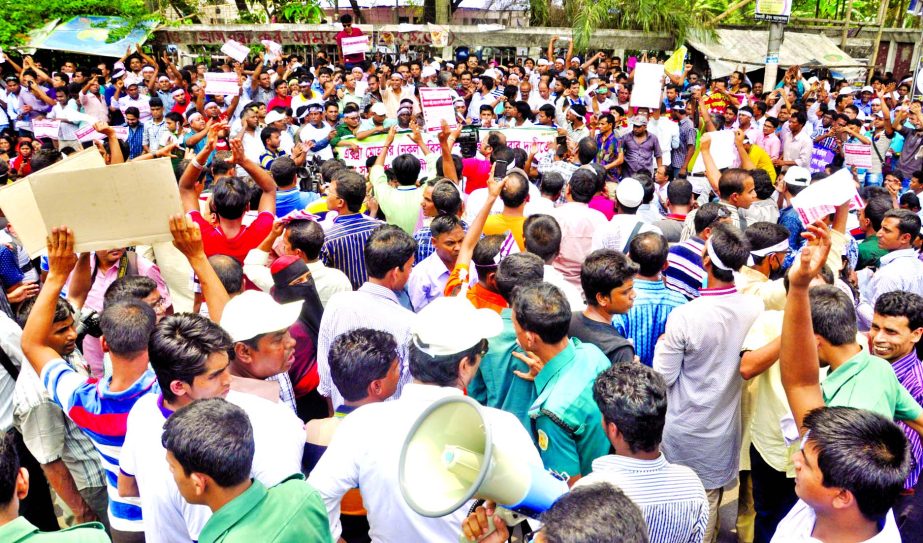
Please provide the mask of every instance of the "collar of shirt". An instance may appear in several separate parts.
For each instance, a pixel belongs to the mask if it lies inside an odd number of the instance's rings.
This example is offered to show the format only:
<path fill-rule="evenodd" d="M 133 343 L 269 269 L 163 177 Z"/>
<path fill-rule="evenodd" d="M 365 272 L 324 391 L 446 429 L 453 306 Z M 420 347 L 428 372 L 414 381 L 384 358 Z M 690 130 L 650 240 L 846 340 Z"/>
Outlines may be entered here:
<path fill-rule="evenodd" d="M 479 283 L 477 283 L 468 290 L 468 295 L 469 299 L 473 297 L 478 299 L 483 303 L 477 307 L 481 308 L 493 306 L 501 308 L 509 307 L 506 301 L 499 293 L 495 293 L 485 288 Z"/>
<path fill-rule="evenodd" d="M 386 287 L 366 281 L 358 290 L 359 292 L 363 292 L 368 294 L 386 299 L 400 305 L 400 301 L 396 293 Z"/>
<path fill-rule="evenodd" d="M 164 398 L 161 392 L 157 398 L 156 402 L 157 406 L 161 412 L 165 419 L 170 417 L 174 412 L 174 411 L 168 408 L 164 404 Z"/>
<path fill-rule="evenodd" d="M 40 533 L 38 528 L 32 524 L 24 517 L 20 516 L 0 527 L 0 539 L 7 541 L 24 541 L 31 538 L 30 536 Z"/>
<path fill-rule="evenodd" d="M 201 531 L 199 541 L 203 543 L 217 541 L 220 536 L 229 530 L 263 501 L 268 493 L 266 487 L 256 479 L 252 479 L 250 487 L 237 497 L 226 504 L 213 514 Z"/>
<path fill-rule="evenodd" d="M 748 266 L 745 266 L 740 269 L 739 274 L 743 276 L 749 282 L 757 282 L 761 283 L 770 281 L 768 280 L 770 279 L 760 272 Z"/>
<path fill-rule="evenodd" d="M 366 218 L 363 214 L 359 213 L 353 213 L 355 214 L 343 215 L 339 215 L 332 220 L 336 224 L 355 222 L 361 221 Z"/>
<path fill-rule="evenodd" d="M 548 383 L 561 371 L 567 366 L 571 364 L 576 355 L 576 351 L 575 340 L 572 338 L 564 349 L 557 355 L 546 363 L 542 369 L 535 377 L 534 381 L 537 394 L 541 395 Z"/>
<path fill-rule="evenodd" d="M 841 387 L 867 367 L 872 356 L 861 349 L 859 352 L 836 369 L 829 372 L 826 378 L 822 383 L 822 389 L 825 402 L 835 396 L 840 387 Z"/>
<path fill-rule="evenodd" d="M 918 258 L 918 253 L 913 248 L 906 248 L 908 249 L 903 249 L 892 251 L 880 258 L 880 265 L 883 267 L 901 258 Z"/>
<path fill-rule="evenodd" d="M 720 296 L 733 294 L 737 293 L 736 287 L 732 285 L 728 287 L 722 287 L 704 288 L 700 289 L 700 296 Z"/>
<path fill-rule="evenodd" d="M 432 403 L 444 397 L 463 395 L 463 392 L 457 388 L 412 382 L 405 385 L 401 390 L 401 396 L 400 400 L 407 400 L 413 402 L 419 402 Z"/>
<path fill-rule="evenodd" d="M 905 356 L 892 363 L 892 367 L 899 380 L 901 380 L 908 373 L 916 367 L 920 365 L 920 360 L 918 357 L 914 348 Z"/>
<path fill-rule="evenodd" d="M 644 472 L 656 472 L 662 470 L 668 464 L 662 452 L 658 458 L 650 460 L 632 458 L 625 456 L 612 454 L 603 456 L 594 460 L 592 464 L 593 472 L 617 471 Z"/>
<path fill-rule="evenodd" d="M 662 280 L 649 280 L 636 278 L 634 281 L 634 287 L 636 290 L 651 291 L 661 291 L 666 290 L 666 287 Z"/>

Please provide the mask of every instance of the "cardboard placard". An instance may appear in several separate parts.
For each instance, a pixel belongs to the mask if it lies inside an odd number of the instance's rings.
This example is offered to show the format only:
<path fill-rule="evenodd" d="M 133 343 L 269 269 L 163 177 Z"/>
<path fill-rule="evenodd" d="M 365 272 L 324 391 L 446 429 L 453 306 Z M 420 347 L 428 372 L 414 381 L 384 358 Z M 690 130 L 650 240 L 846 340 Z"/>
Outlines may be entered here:
<path fill-rule="evenodd" d="M 75 134 L 80 142 L 86 142 L 105 139 L 105 135 L 96 131 L 92 124 L 88 124 L 76 130 Z M 111 128 L 115 131 L 118 139 L 127 140 L 129 130 L 127 126 L 112 126 Z"/>
<path fill-rule="evenodd" d="M 872 168 L 872 149 L 870 144 L 856 143 L 847 143 L 843 145 L 844 155 L 844 161 L 846 166 L 853 166 L 859 168 Z"/>
<path fill-rule="evenodd" d="M 441 124 L 444 119 L 451 130 L 457 127 L 457 121 L 454 106 L 454 102 L 455 94 L 451 89 L 438 87 L 419 87 L 421 108 L 425 119 L 425 132 L 439 132 L 441 129 Z"/>
<path fill-rule="evenodd" d="M 733 130 L 722 130 L 708 133 L 711 142 L 710 149 L 710 153 L 718 169 L 731 168 L 740 166 L 740 158 L 735 143 L 735 134 Z M 705 173 L 705 166 L 701 151 L 697 156 L 692 169 L 692 173 Z"/>
<path fill-rule="evenodd" d="M 237 96 L 240 92 L 239 80 L 238 75 L 234 72 L 206 72 L 204 76 L 205 82 L 205 89 L 207 94 L 212 95 Z"/>
<path fill-rule="evenodd" d="M 796 195 L 791 202 L 803 224 L 808 225 L 836 211 L 836 207 L 848 201 L 851 209 L 862 209 L 865 204 L 857 192 L 855 182 L 851 173 L 848 169 L 842 169 L 828 177 L 812 183 Z"/>
<path fill-rule="evenodd" d="M 250 52 L 248 47 L 234 40 L 229 40 L 224 44 L 223 44 L 220 50 L 224 53 L 238 62 L 242 62 L 249 56 Z"/>
<path fill-rule="evenodd" d="M 361 35 L 363 36 L 346 37 L 342 38 L 341 42 L 342 52 L 344 56 L 359 54 L 363 54 L 369 51 L 369 39 L 367 35 Z"/>
<path fill-rule="evenodd" d="M 817 147 L 813 147 L 809 170 L 813 173 L 821 173 L 825 171 L 826 166 L 833 162 L 835 158 L 835 153 L 828 149 Z"/>
<path fill-rule="evenodd" d="M 41 120 L 32 120 L 32 130 L 35 138 L 45 138 L 57 140 L 58 138 L 60 123 L 62 121 L 56 120 L 45 119 Z"/>
<path fill-rule="evenodd" d="M 630 102 L 630 107 L 636 107 L 659 108 L 661 101 L 664 72 L 664 66 L 660 64 L 643 63 L 639 62 L 635 65 L 634 72 L 634 84 L 631 95 Z"/>
<path fill-rule="evenodd" d="M 77 252 L 101 250 L 172 240 L 168 222 L 169 217 L 182 211 L 179 194 L 170 159 L 145 160 L 95 168 L 83 168 L 83 164 L 102 160 L 96 149 L 88 149 L 54 166 L 0 189 L 0 208 L 15 227 L 21 241 L 31 257 L 35 257 L 45 248 L 46 238 L 52 227 L 66 225 L 75 232 Z"/>

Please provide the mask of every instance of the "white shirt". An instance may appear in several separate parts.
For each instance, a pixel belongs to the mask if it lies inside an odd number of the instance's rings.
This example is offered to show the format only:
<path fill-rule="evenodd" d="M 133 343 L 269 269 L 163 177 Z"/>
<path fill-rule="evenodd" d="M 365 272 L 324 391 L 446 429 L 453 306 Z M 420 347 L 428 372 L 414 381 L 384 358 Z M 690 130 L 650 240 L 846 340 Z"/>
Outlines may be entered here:
<path fill-rule="evenodd" d="M 532 199 L 531 197 L 526 204 L 523 211 L 524 216 L 528 217 L 532 215 L 543 214 L 551 215 L 555 208 L 554 202 L 547 198 L 543 197 Z"/>
<path fill-rule="evenodd" d="M 566 280 L 562 273 L 552 266 L 545 264 L 544 269 L 543 280 L 557 287 L 562 291 L 570 306 L 571 312 L 580 311 L 582 312 L 586 307 L 582 290 Z"/>
<path fill-rule="evenodd" d="M 812 537 L 812 533 L 816 522 L 816 515 L 812 508 L 800 499 L 780 522 L 770 543 L 821 543 L 821 541 Z M 876 535 L 862 543 L 901 543 L 901 537 L 893 515 L 893 511 L 889 511 L 887 515 L 883 529 Z"/>
<path fill-rule="evenodd" d="M 405 501 L 399 488 L 398 476 L 401 450 L 411 426 L 426 407 L 441 398 L 462 395 L 460 389 L 412 383 L 405 386 L 401 400 L 364 405 L 342 420 L 332 441 L 309 477 L 308 484 L 317 489 L 326 504 L 334 542 L 341 536 L 340 501 L 345 493 L 352 488 L 361 487 L 370 527 L 369 535 L 373 543 L 447 542 L 460 540 L 461 526 L 471 504 L 465 504 L 453 513 L 440 518 L 427 518 L 416 513 Z M 480 407 L 490 426 L 495 445 L 520 463 L 542 469 L 542 462 L 531 438 L 519 420 L 510 413 L 487 407 Z"/>
<path fill-rule="evenodd" d="M 0 347 L 7 355 L 13 364 L 18 367 L 29 366 L 27 361 L 24 365 L 25 358 L 20 347 L 22 332 L 17 323 L 4 313 L 0 311 Z M 5 432 L 13 426 L 14 400 L 14 391 L 17 381 L 0 365 L 0 432 Z"/>
<path fill-rule="evenodd" d="M 659 143 L 662 155 L 662 164 L 671 165 L 671 155 L 672 149 L 678 148 L 680 144 L 680 140 L 679 125 L 664 115 L 658 119 L 650 119 L 647 126 L 648 132 L 652 133 L 656 136 Z"/>
<path fill-rule="evenodd" d="M 302 128 L 299 137 L 301 142 L 312 141 L 316 143 L 328 138 L 330 131 L 333 130 L 325 121 L 322 121 L 321 127 L 317 128 L 310 123 L 305 123 Z M 333 153 L 330 145 L 328 145 L 315 153 L 318 156 L 323 160 L 328 160 L 333 158 Z"/>
<path fill-rule="evenodd" d="M 627 253 L 627 247 L 631 233 L 639 222 L 641 225 L 637 233 L 653 232 L 663 234 L 659 227 L 649 224 L 641 217 L 637 215 L 627 214 L 616 214 L 612 218 L 605 227 L 596 230 L 593 237 L 592 245 L 592 249 L 595 250 L 602 248 L 611 249 Z"/>
<path fill-rule="evenodd" d="M 919 260 L 918 255 L 914 249 L 909 248 L 889 252 L 880 258 L 880 268 L 867 281 L 863 281 L 864 274 L 859 276 L 859 281 L 861 301 L 857 309 L 860 327 L 864 331 L 871 322 L 874 305 L 879 297 L 883 294 L 894 291 L 907 291 L 923 296 L 923 261 Z"/>
<path fill-rule="evenodd" d="M 145 538 L 148 543 L 168 543 L 197 540 L 202 528 L 212 515 L 208 506 L 188 504 L 182 497 L 171 474 L 161 441 L 161 437 L 167 413 L 161 411 L 160 395 L 149 394 L 139 399 L 129 414 L 125 441 L 119 461 L 121 471 L 135 477 L 140 493 L 144 516 Z M 244 409 L 251 421 L 255 446 L 251 475 L 268 487 L 277 484 L 293 474 L 300 472 L 304 443 L 303 423 L 283 403 L 274 403 L 254 395 L 232 391 L 227 394 L 227 401 Z"/>
<path fill-rule="evenodd" d="M 142 123 L 152 118 L 149 102 L 149 97 L 140 93 L 137 99 L 132 99 L 128 94 L 121 96 L 118 100 L 118 105 L 120 110 L 124 115 L 127 108 L 132 107 L 137 107 L 139 110 L 139 119 Z"/>
<path fill-rule="evenodd" d="M 435 299 L 442 296 L 451 273 L 437 253 L 433 252 L 412 269 L 407 285 L 407 291 L 415 312 L 418 312 Z"/>

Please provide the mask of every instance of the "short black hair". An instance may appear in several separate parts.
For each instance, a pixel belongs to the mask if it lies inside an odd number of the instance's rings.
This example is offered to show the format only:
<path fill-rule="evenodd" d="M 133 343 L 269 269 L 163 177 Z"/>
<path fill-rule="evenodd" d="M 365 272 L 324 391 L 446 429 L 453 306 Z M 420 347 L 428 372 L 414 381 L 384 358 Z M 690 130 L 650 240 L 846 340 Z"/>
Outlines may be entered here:
<path fill-rule="evenodd" d="M 629 257 L 637 266 L 637 271 L 641 276 L 650 277 L 655 276 L 661 272 L 666 264 L 669 251 L 669 243 L 665 237 L 661 234 L 656 232 L 647 232 L 636 235 L 629 244 Z"/>
<path fill-rule="evenodd" d="M 638 506 L 618 488 L 612 484 L 601 482 L 575 488 L 559 497 L 552 507 L 540 516 L 543 523 L 542 533 L 547 543 L 590 543 L 607 542 L 630 543 L 648 543 L 648 527 Z"/>
<path fill-rule="evenodd" d="M 331 377 L 335 386 L 346 401 L 358 401 L 367 398 L 369 385 L 375 380 L 384 379 L 398 356 L 397 344 L 393 336 L 386 332 L 365 328 L 358 328 L 338 335 L 330 346 L 328 358 Z"/>
<path fill-rule="evenodd" d="M 751 246 L 751 251 L 757 251 L 771 247 L 789 238 L 790 232 L 785 226 L 775 223 L 761 221 L 748 225 L 744 233 Z M 760 264 L 766 256 L 751 255 L 756 264 Z"/>
<path fill-rule="evenodd" d="M 590 137 L 586 137 L 579 140 L 577 147 L 578 159 L 581 165 L 589 164 L 595 160 L 598 150 L 596 140 Z"/>
<path fill-rule="evenodd" d="M 140 117 L 140 113 L 139 108 L 134 106 L 130 106 L 125 109 L 124 114 L 125 116 L 132 115 L 136 117 Z"/>
<path fill-rule="evenodd" d="M 498 254 L 506 236 L 499 234 L 482 237 L 477 243 L 472 254 L 472 261 L 475 265 L 476 271 L 480 280 L 484 280 L 490 273 L 495 273 L 498 267 L 494 259 Z"/>
<path fill-rule="evenodd" d="M 232 257 L 227 255 L 212 255 L 208 260 L 226 291 L 230 294 L 239 293 L 243 287 L 244 281 L 244 275 L 243 268 L 239 261 Z"/>
<path fill-rule="evenodd" d="M 30 161 L 30 166 L 32 173 L 33 173 L 52 165 L 62 160 L 63 156 L 60 151 L 53 149 L 42 149 L 42 150 L 34 154 Z"/>
<path fill-rule="evenodd" d="M 295 181 L 295 177 L 298 170 L 298 167 L 290 156 L 282 156 L 273 160 L 270 168 L 270 172 L 277 187 L 284 187 L 292 185 Z"/>
<path fill-rule="evenodd" d="M 323 228 L 314 220 L 292 220 L 286 227 L 289 243 L 292 248 L 301 250 L 309 260 L 316 260 L 319 256 L 325 240 L 325 234 Z"/>
<path fill-rule="evenodd" d="M 678 178 L 671 181 L 667 187 L 667 198 L 670 203 L 676 205 L 691 205 L 693 197 L 693 189 L 692 184 L 687 180 Z"/>
<path fill-rule="evenodd" d="M 461 227 L 461 221 L 456 215 L 440 215 L 435 217 L 430 224 L 430 230 L 432 238 L 436 238 L 441 235 L 449 233 L 456 229 Z"/>
<path fill-rule="evenodd" d="M 337 196 L 344 200 L 350 213 L 356 213 L 360 211 L 367 194 L 366 179 L 360 174 L 351 170 L 345 170 L 337 174 L 335 178 Z"/>
<path fill-rule="evenodd" d="M 749 171 L 739 168 L 730 168 L 721 173 L 719 180 L 719 193 L 721 198 L 725 200 L 729 199 L 734 194 L 739 194 L 743 192 L 746 179 L 752 177 Z"/>
<path fill-rule="evenodd" d="M 57 297 L 55 305 L 55 312 L 53 318 L 53 322 L 55 323 L 64 321 L 73 316 L 75 312 L 70 303 L 65 298 Z M 16 308 L 16 320 L 23 329 L 36 300 L 36 296 L 20 302 Z"/>
<path fill-rule="evenodd" d="M 157 283 L 152 279 L 146 276 L 140 275 L 127 275 L 118 278 L 105 290 L 103 307 L 125 300 L 142 300 L 148 296 L 157 289 Z"/>
<path fill-rule="evenodd" d="M 889 196 L 877 196 L 866 199 L 866 205 L 863 209 L 864 217 L 869 220 L 872 229 L 876 231 L 880 230 L 882 222 L 886 213 L 894 208 L 892 200 Z"/>
<path fill-rule="evenodd" d="M 395 157 L 391 164 L 391 170 L 394 174 L 396 179 L 401 186 L 413 186 L 417 181 L 421 168 L 420 160 L 412 154 L 405 153 Z"/>
<path fill-rule="evenodd" d="M 495 278 L 498 290 L 507 303 L 511 303 L 518 288 L 542 283 L 544 275 L 544 261 L 539 257 L 531 253 L 514 253 L 503 259 L 498 266 Z"/>
<path fill-rule="evenodd" d="M 213 201 L 216 213 L 222 218 L 233 220 L 239 219 L 244 213 L 247 207 L 250 202 L 251 190 L 247 183 L 243 178 L 236 176 L 230 176 L 219 179 L 213 186 Z"/>
<path fill-rule="evenodd" d="M 473 364 L 487 351 L 487 339 L 482 339 L 475 345 L 459 353 L 448 355 L 433 356 L 423 351 L 412 341 L 409 346 L 409 370 L 415 379 L 425 384 L 431 384 L 441 386 L 455 386 L 458 382 L 459 377 L 458 372 L 460 362 L 467 357 L 469 364 Z"/>
<path fill-rule="evenodd" d="M 621 252 L 610 249 L 599 249 L 588 254 L 581 267 L 580 276 L 581 285 L 588 305 L 594 306 L 598 305 L 597 295 L 608 296 L 612 289 L 620 287 L 628 280 L 633 278 L 638 272 L 639 267 Z"/>
<path fill-rule="evenodd" d="M 148 304 L 136 299 L 118 301 L 114 304 L 105 306 L 100 319 L 100 327 L 111 352 L 116 355 L 128 357 L 135 356 L 147 350 L 147 345 L 156 324 L 156 315 L 154 311 Z"/>
<path fill-rule="evenodd" d="M 628 363 L 614 365 L 597 376 L 594 386 L 594 399 L 606 423 L 614 423 L 625 438 L 632 453 L 655 451 L 662 439 L 667 409 L 667 388 L 663 377 L 651 368 L 642 364 Z"/>
<path fill-rule="evenodd" d="M 879 296 L 876 301 L 874 307 L 874 313 L 884 316 L 895 317 L 905 317 L 908 321 L 908 326 L 910 330 L 914 330 L 923 326 L 923 297 L 915 293 L 907 291 L 890 291 Z"/>
<path fill-rule="evenodd" d="M 191 384 L 194 378 L 206 372 L 206 359 L 213 354 L 223 352 L 231 358 L 233 343 L 227 332 L 217 324 L 203 316 L 191 313 L 181 313 L 166 317 L 158 324 L 151 335 L 148 347 L 150 363 L 155 373 L 163 395 L 167 401 L 176 401 L 176 396 L 169 387 L 174 380 Z"/>
<path fill-rule="evenodd" d="M 513 316 L 524 331 L 536 333 L 545 344 L 554 344 L 559 342 L 567 336 L 571 317 L 571 308 L 565 296 L 557 287 L 545 282 L 534 285 L 527 285 L 519 288 L 513 301 Z"/>
<path fill-rule="evenodd" d="M 758 199 L 763 200 L 770 198 L 775 190 L 773 183 L 768 173 L 762 169 L 756 169 L 748 171 L 753 180 L 756 194 Z"/>
<path fill-rule="evenodd" d="M 848 407 L 822 407 L 813 410 L 804 417 L 803 425 L 808 431 L 807 442 L 813 444 L 817 451 L 817 465 L 821 472 L 823 487 L 847 489 L 855 498 L 860 512 L 869 520 L 883 524 L 886 516 L 897 500 L 913 463 L 906 437 L 900 428 L 890 420 L 874 412 Z"/>
<path fill-rule="evenodd" d="M 416 251 L 417 243 L 413 238 L 399 227 L 392 225 L 383 225 L 372 231 L 364 246 L 364 255 L 369 277 L 382 279 L 392 270 L 396 268 L 402 269 L 409 259 L 413 257 Z"/>
<path fill-rule="evenodd" d="M 267 126 L 262 129 L 260 136 L 260 140 L 263 144 L 265 146 L 267 140 L 274 134 L 281 134 L 281 131 L 279 129 L 272 126 Z"/>
<path fill-rule="evenodd" d="M 595 172 L 584 168 L 580 168 L 573 173 L 568 184 L 570 191 L 571 198 L 576 202 L 583 203 L 588 203 L 598 191 L 597 177 Z"/>
<path fill-rule="evenodd" d="M 750 250 L 749 242 L 742 232 L 734 225 L 720 223 L 713 226 L 711 236 L 708 241 L 723 264 L 734 271 L 738 271 L 748 262 Z M 732 271 L 718 268 L 712 261 L 712 273 L 717 279 L 731 283 L 734 279 Z"/>
<path fill-rule="evenodd" d="M 883 220 L 889 218 L 896 218 L 898 221 L 898 228 L 900 235 L 909 234 L 911 243 L 920 235 L 921 225 L 921 219 L 917 214 L 905 209 L 891 209 L 885 213 Z"/>
<path fill-rule="evenodd" d="M 559 254 L 562 237 L 562 231 L 556 219 L 552 215 L 536 214 L 528 217 L 523 224 L 523 231 L 524 243 L 526 251 L 537 255 L 546 263 L 554 259 Z"/>
<path fill-rule="evenodd" d="M 431 198 L 435 208 L 439 214 L 456 215 L 461 208 L 462 202 L 460 192 L 453 182 L 447 179 L 443 179 L 434 183 Z"/>
<path fill-rule="evenodd" d="M 250 476 L 255 448 L 253 430 L 249 417 L 243 409 L 221 398 L 195 400 L 173 413 L 165 423 L 161 441 L 164 448 L 171 453 L 183 469 L 187 476 L 193 473 L 202 473 L 213 479 L 218 486 L 224 488 L 232 487 L 246 481 Z"/>
<path fill-rule="evenodd" d="M 543 174 L 539 186 L 541 193 L 556 197 L 559 196 L 565 184 L 565 180 L 561 174 L 557 172 L 548 172 Z"/>
<path fill-rule="evenodd" d="M 353 18 L 352 15 L 347 13 L 347 14 L 342 15 L 339 20 L 340 20 L 341 24 L 345 25 L 350 24 L 350 26 L 353 22 Z"/>
<path fill-rule="evenodd" d="M 852 301 L 847 294 L 835 286 L 831 285 L 821 285 L 810 288 L 809 293 L 813 331 L 834 346 L 840 346 L 855 343 L 858 330 L 856 312 Z"/>
<path fill-rule="evenodd" d="M 16 484 L 19 473 L 20 465 L 20 460 L 17 451 L 15 439 L 12 432 L 5 432 L 0 435 L 0 507 L 5 507 L 13 500 L 16 489 Z"/>

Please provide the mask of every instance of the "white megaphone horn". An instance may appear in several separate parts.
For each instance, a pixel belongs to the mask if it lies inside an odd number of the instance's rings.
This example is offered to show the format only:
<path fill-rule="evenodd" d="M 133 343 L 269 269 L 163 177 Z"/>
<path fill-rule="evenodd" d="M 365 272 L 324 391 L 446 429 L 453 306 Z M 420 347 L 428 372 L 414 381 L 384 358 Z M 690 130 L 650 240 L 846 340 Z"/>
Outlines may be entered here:
<path fill-rule="evenodd" d="M 535 518 L 551 507 L 555 500 L 567 491 L 567 484 L 542 468 L 531 466 L 503 451 L 492 440 L 491 429 L 478 403 L 466 396 L 454 396 L 441 399 L 429 406 L 414 423 L 404 443 L 400 456 L 399 475 L 400 490 L 406 502 L 418 514 L 428 517 L 441 517 L 454 512 L 472 498 L 492 500 L 504 508 L 519 515 L 504 515 L 513 524 L 526 517 Z"/>

